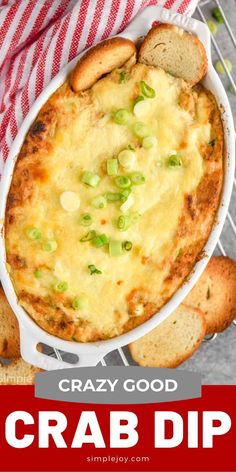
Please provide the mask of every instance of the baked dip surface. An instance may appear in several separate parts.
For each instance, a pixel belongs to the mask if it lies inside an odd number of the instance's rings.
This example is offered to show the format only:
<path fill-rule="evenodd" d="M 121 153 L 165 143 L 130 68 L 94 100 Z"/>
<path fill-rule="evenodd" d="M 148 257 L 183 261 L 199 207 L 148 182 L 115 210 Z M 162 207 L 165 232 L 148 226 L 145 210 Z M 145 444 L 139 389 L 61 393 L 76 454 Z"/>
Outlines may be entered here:
<path fill-rule="evenodd" d="M 128 70 L 123 69 L 115 70 L 99 80 L 88 91 L 77 93 L 72 91 L 68 82 L 62 85 L 44 105 L 26 137 L 16 164 L 7 202 L 6 219 L 6 247 L 9 270 L 19 302 L 34 320 L 46 331 L 64 339 L 86 342 L 112 338 L 128 331 L 151 317 L 167 302 L 191 271 L 210 233 L 219 201 L 223 176 L 223 134 L 220 114 L 213 96 L 199 84 L 192 88 L 183 80 L 175 77 L 161 69 L 142 64 L 135 64 Z"/>

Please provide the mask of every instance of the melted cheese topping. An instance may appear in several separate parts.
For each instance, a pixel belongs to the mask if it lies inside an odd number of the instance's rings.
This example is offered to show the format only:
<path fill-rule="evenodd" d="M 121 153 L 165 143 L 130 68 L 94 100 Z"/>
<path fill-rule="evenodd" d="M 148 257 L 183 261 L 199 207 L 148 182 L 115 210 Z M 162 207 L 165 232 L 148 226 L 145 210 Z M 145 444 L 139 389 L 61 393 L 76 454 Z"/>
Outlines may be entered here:
<path fill-rule="evenodd" d="M 45 181 L 35 181 L 30 203 L 25 203 L 22 214 L 7 240 L 8 251 L 22 255 L 27 261 L 27 268 L 23 270 L 13 270 L 12 275 L 17 294 L 26 289 L 28 293 L 44 298 L 49 295 L 53 297 L 55 283 L 65 281 L 68 288 L 61 296 L 61 303 L 76 323 L 78 319 L 87 320 L 102 338 L 118 335 L 129 316 L 127 296 L 136 287 L 151 287 L 150 298 L 156 304 L 161 303 L 160 294 L 163 282 L 168 273 L 168 267 L 164 262 L 168 260 L 183 208 L 185 194 L 194 191 L 198 185 L 204 172 L 204 166 L 200 151 L 200 145 L 210 140 L 210 123 L 205 119 L 202 105 L 198 116 L 194 117 L 179 105 L 179 95 L 186 85 L 181 79 L 174 78 L 161 70 L 139 64 L 134 66 L 127 81 L 119 85 L 116 71 L 100 80 L 92 87 L 88 104 L 79 96 L 59 98 L 64 115 L 58 118 L 52 149 L 45 156 L 45 166 L 49 178 Z M 127 214 L 140 214 L 125 232 L 119 232 L 116 226 L 117 217 L 121 214 L 120 202 L 110 203 L 103 209 L 95 209 L 91 204 L 92 199 L 109 191 L 119 192 L 113 178 L 106 175 L 106 160 L 117 155 L 129 145 L 134 146 L 136 155 L 134 171 L 142 172 L 146 180 L 144 185 L 133 187 L 134 204 Z M 110 239 L 133 242 L 133 249 L 117 257 L 110 257 L 107 248 L 94 248 L 90 242 L 82 243 L 79 239 L 92 228 L 99 234 L 105 233 Z M 158 139 L 156 145 L 149 149 L 144 149 L 132 129 L 136 121 L 143 121 L 150 129 L 150 134 Z M 139 95 L 139 84 L 142 79 L 156 91 L 155 99 L 145 98 L 146 105 L 138 109 L 138 119 L 132 112 L 134 99 Z M 92 171 L 101 177 L 100 183 L 94 189 L 80 182 L 83 171 Z M 131 111 L 128 125 L 117 125 L 113 119 L 113 113 L 121 107 Z M 173 168 L 167 166 L 168 157 L 175 152 L 181 153 L 182 166 Z M 80 225 L 80 216 L 89 212 L 93 218 L 93 224 L 88 228 Z M 26 234 L 28 227 L 37 227 L 41 233 L 41 239 L 31 240 Z M 74 297 L 84 297 L 88 302 L 78 310 L 70 309 Z M 51 252 L 43 250 L 43 244 L 48 241 L 57 241 L 57 248 Z M 89 275 L 88 264 L 94 264 L 103 274 Z M 74 192 L 80 206 L 70 200 L 74 196 L 63 192 Z M 41 270 L 40 279 L 33 276 L 36 268 Z M 119 166 L 119 174 L 128 174 L 127 170 Z M 66 204 L 61 205 L 61 195 L 66 195 Z M 136 316 L 143 311 L 138 304 Z M 66 211 L 67 205 L 71 206 L 74 211 Z M 68 108 L 68 117 L 64 113 Z M 143 264 L 144 258 L 149 263 Z"/>

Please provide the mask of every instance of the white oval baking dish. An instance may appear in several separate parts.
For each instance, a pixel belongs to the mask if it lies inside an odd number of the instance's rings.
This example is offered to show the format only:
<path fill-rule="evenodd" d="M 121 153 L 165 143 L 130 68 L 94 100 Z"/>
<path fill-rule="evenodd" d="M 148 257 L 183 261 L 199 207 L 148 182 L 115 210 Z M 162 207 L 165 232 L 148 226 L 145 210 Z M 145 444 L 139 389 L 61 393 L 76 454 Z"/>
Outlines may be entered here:
<path fill-rule="evenodd" d="M 80 55 L 63 68 L 37 99 L 25 119 L 13 144 L 5 168 L 0 190 L 0 275 L 2 284 L 9 302 L 19 321 L 21 342 L 21 355 L 28 362 L 47 370 L 81 366 L 90 366 L 95 365 L 110 351 L 127 344 L 144 335 L 166 319 L 183 300 L 201 275 L 214 249 L 224 224 L 229 204 L 233 184 L 235 159 L 234 138 L 234 124 L 227 96 L 219 78 L 212 64 L 210 46 L 210 35 L 207 27 L 203 23 L 191 18 L 152 5 L 141 12 L 120 35 L 134 40 L 146 34 L 155 20 L 176 25 L 197 35 L 204 45 L 208 56 L 208 72 L 204 84 L 215 96 L 222 110 L 222 117 L 224 128 L 225 150 L 224 184 L 215 224 L 204 248 L 205 257 L 196 264 L 187 282 L 183 284 L 166 305 L 153 317 L 138 327 L 125 334 L 109 340 L 90 343 L 80 343 L 63 340 L 49 334 L 40 328 L 30 317 L 18 303 L 11 280 L 8 273 L 6 262 L 4 234 L 4 223 L 6 199 L 9 189 L 16 159 L 26 134 L 29 128 L 42 106 L 51 95 L 65 80 L 69 73 L 74 67 Z M 57 349 L 77 354 L 79 358 L 78 363 L 72 365 L 48 356 L 37 351 L 36 346 L 40 341 Z"/>

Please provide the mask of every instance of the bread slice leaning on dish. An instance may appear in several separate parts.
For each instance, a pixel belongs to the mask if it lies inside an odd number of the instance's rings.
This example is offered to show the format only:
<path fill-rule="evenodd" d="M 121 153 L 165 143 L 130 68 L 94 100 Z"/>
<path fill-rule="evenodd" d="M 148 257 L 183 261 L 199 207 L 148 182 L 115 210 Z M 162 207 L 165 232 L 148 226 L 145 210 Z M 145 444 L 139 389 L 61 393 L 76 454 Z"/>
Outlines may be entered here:
<path fill-rule="evenodd" d="M 206 73 L 207 69 L 207 58 L 205 49 L 200 40 L 195 36 L 175 26 L 167 24 L 162 24 L 152 28 L 144 39 L 138 54 L 138 62 L 146 64 L 150 66 L 159 67 L 173 75 L 182 78 L 192 85 L 200 82 Z M 120 37 L 115 37 L 98 44 L 89 50 L 78 62 L 71 75 L 70 82 L 74 91 L 77 92 L 89 89 L 97 80 L 114 69 L 120 67 L 133 56 L 136 57 L 136 48 L 133 42 L 127 39 Z"/>

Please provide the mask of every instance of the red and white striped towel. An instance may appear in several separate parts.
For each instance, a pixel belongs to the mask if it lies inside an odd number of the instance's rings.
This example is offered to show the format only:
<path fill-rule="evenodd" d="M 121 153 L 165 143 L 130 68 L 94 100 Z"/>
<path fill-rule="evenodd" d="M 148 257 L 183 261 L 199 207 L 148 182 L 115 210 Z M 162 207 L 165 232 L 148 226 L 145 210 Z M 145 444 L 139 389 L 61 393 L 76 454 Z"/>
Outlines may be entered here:
<path fill-rule="evenodd" d="M 59 0 L 0 0 L 0 173 L 7 158 L 10 147 L 24 118 L 35 99 L 60 69 L 69 61 L 85 48 L 110 36 L 122 31 L 131 20 L 144 8 L 149 5 L 160 5 L 178 12 L 192 15 L 198 0 Z"/>

